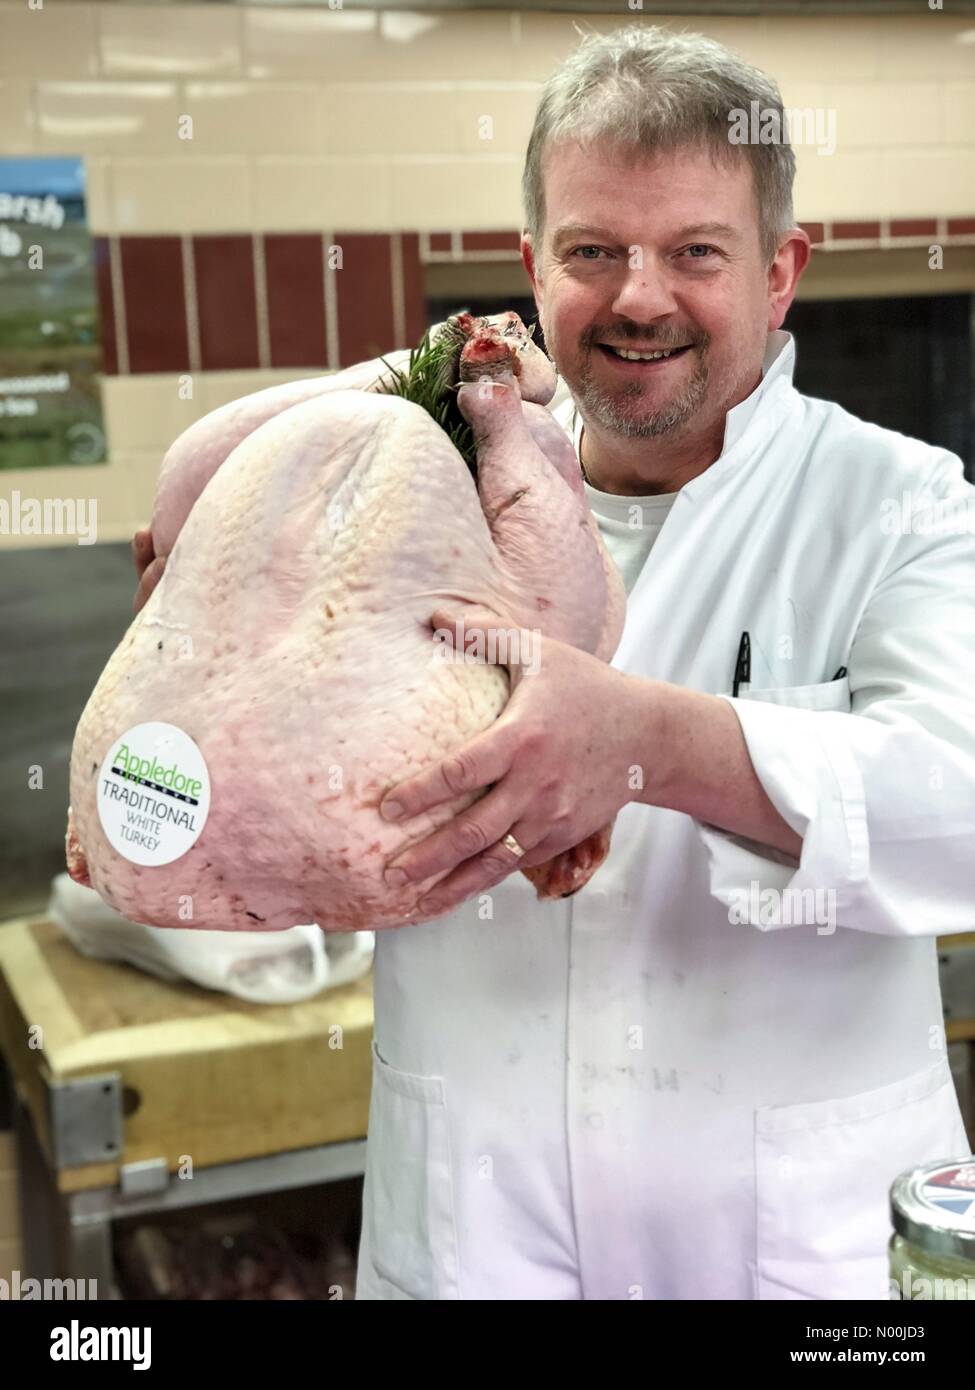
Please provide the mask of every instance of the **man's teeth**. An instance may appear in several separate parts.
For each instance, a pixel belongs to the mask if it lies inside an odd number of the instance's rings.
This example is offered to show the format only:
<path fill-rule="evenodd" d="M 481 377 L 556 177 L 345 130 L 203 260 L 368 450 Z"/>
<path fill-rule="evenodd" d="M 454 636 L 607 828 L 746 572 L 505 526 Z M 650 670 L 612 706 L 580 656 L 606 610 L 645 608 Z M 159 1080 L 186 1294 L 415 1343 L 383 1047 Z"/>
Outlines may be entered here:
<path fill-rule="evenodd" d="M 640 353 L 606 344 L 611 351 L 627 360 L 634 360 L 645 361 L 665 358 L 683 349 L 679 348 Z"/>

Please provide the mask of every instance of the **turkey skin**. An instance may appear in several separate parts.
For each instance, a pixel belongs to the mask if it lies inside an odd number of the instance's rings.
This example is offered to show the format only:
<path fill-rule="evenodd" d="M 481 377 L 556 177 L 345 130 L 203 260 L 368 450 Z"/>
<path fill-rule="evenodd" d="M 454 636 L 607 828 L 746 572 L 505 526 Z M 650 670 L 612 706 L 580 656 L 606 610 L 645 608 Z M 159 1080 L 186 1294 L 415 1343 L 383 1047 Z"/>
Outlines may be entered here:
<path fill-rule="evenodd" d="M 324 931 L 376 930 L 418 921 L 417 904 L 435 880 L 391 890 L 382 879 L 386 861 L 471 803 L 470 795 L 403 824 L 386 823 L 376 807 L 389 787 L 451 754 L 496 720 L 510 696 L 507 666 L 449 654 L 432 630 L 433 611 L 470 604 L 498 615 L 499 633 L 556 637 L 609 661 L 621 634 L 626 595 L 589 512 L 571 443 L 545 407 L 554 390 L 555 372 L 514 313 L 481 320 L 464 315 L 456 402 L 476 441 L 477 480 L 446 432 L 422 406 L 392 393 L 383 361 L 247 397 L 205 417 L 178 439 L 162 464 L 152 528 L 157 555 L 168 556 L 162 577 L 111 657 L 81 716 L 72 748 L 67 843 L 68 871 L 129 920 L 165 927 L 267 931 L 315 921 Z M 108 838 L 102 818 L 112 756 L 126 732 L 145 724 L 175 725 L 200 751 L 210 786 L 205 822 L 188 849 L 168 863 L 136 862 Z M 583 886 L 608 851 L 609 829 L 547 864 L 525 871 L 542 897 L 562 896 Z"/>

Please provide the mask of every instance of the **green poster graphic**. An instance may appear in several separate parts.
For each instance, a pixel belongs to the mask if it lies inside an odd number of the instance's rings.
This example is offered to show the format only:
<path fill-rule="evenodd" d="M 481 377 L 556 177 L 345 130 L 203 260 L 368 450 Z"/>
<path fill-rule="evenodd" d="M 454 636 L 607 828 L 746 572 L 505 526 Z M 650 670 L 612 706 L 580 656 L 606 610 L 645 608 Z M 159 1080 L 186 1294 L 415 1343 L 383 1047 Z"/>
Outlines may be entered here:
<path fill-rule="evenodd" d="M 0 159 L 0 470 L 107 463 L 100 391 L 102 359 L 92 241 L 87 222 L 84 167 L 81 158 L 25 157 Z"/>

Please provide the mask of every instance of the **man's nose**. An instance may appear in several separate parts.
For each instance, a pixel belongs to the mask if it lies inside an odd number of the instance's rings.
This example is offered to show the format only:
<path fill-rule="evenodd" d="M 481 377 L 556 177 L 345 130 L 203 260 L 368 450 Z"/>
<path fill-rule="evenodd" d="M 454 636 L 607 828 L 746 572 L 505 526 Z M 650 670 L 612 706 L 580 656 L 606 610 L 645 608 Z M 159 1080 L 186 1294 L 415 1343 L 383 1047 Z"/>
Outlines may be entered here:
<path fill-rule="evenodd" d="M 623 278 L 612 306 L 614 311 L 638 323 L 647 323 L 654 319 L 676 312 L 678 307 L 667 269 L 656 264 L 651 258 L 644 256 L 641 265 L 635 251 L 631 259 L 634 264 L 626 263 L 623 272 Z"/>

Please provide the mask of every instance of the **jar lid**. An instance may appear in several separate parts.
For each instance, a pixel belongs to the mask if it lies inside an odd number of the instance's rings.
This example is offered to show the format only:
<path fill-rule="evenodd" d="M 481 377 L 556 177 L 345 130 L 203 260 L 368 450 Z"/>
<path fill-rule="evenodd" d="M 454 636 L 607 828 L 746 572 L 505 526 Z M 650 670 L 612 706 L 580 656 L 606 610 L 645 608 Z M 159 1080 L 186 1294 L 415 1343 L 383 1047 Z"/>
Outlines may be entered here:
<path fill-rule="evenodd" d="M 912 1244 L 930 1253 L 960 1257 L 975 1260 L 975 1158 L 949 1160 L 944 1159 L 908 1170 L 897 1177 L 891 1188 L 890 1203 L 892 1222 L 897 1233 Z"/>

